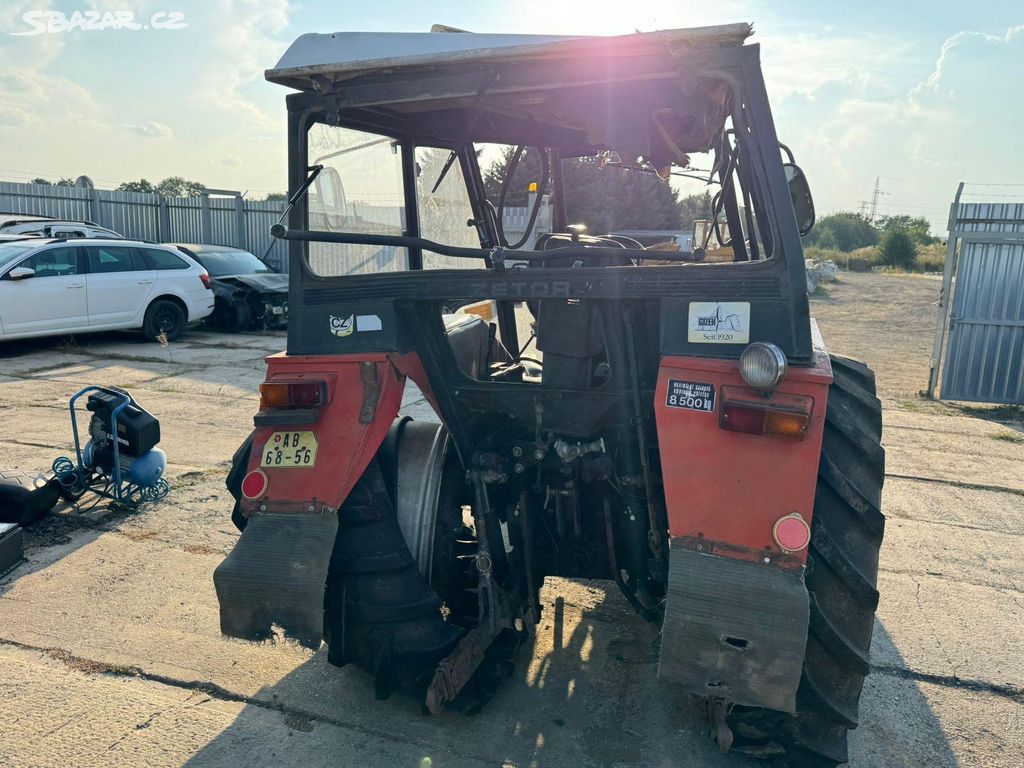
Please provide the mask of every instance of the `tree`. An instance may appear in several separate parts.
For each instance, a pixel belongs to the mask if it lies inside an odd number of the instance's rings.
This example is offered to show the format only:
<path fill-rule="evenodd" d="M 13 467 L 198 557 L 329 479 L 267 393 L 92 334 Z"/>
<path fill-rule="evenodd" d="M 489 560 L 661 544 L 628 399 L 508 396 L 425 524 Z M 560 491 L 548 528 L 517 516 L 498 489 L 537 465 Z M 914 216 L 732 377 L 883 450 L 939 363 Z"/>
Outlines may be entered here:
<path fill-rule="evenodd" d="M 683 213 L 677 191 L 652 173 L 603 164 L 599 158 L 586 157 L 563 160 L 567 216 L 570 223 L 584 223 L 591 234 L 604 234 L 621 229 L 656 229 L 679 230 L 683 223 Z M 505 201 L 506 206 L 526 206 L 528 199 L 528 187 L 532 182 L 541 183 L 541 159 L 536 151 L 527 149 L 510 182 Z M 499 158 L 484 171 L 484 182 L 489 200 L 497 204 L 513 150 L 508 146 Z"/>
<path fill-rule="evenodd" d="M 269 192 L 264 199 L 266 201 L 285 201 L 289 198 L 286 193 L 276 192 Z"/>
<path fill-rule="evenodd" d="M 916 263 L 917 250 L 915 242 L 911 234 L 899 227 L 894 226 L 886 231 L 882 236 L 879 246 L 883 263 L 888 266 L 905 269 L 912 269 Z"/>
<path fill-rule="evenodd" d="M 56 182 L 56 186 L 61 187 L 74 187 L 76 182 L 75 183 L 75 179 L 68 177 L 62 177 Z"/>
<path fill-rule="evenodd" d="M 879 240 L 879 234 L 868 218 L 860 214 L 852 212 L 837 212 L 821 218 L 804 240 L 805 245 L 816 245 L 820 247 L 828 247 L 847 252 L 860 248 L 877 244 Z"/>
<path fill-rule="evenodd" d="M 145 193 L 156 193 L 156 187 L 150 182 L 144 178 L 137 181 L 123 182 L 115 189 L 118 191 L 127 191 Z"/>
<path fill-rule="evenodd" d="M 45 185 L 49 186 L 52 185 L 50 181 L 42 177 L 38 177 L 33 179 L 28 183 L 39 185 Z"/>
<path fill-rule="evenodd" d="M 894 228 L 902 229 L 913 239 L 916 245 L 921 246 L 930 245 L 938 242 L 938 238 L 931 236 L 930 231 L 930 223 L 926 218 L 921 216 L 913 217 L 906 214 L 897 214 L 883 217 L 877 223 L 876 227 L 884 233 Z"/>
<path fill-rule="evenodd" d="M 680 200 L 680 227 L 685 232 L 692 230 L 693 222 L 702 219 L 707 220 L 711 219 L 712 198 L 711 192 L 690 195 Z"/>
<path fill-rule="evenodd" d="M 156 192 L 164 196 L 171 197 L 193 197 L 202 195 L 206 190 L 206 186 L 200 182 L 190 181 L 179 176 L 167 177 L 156 186 Z"/>

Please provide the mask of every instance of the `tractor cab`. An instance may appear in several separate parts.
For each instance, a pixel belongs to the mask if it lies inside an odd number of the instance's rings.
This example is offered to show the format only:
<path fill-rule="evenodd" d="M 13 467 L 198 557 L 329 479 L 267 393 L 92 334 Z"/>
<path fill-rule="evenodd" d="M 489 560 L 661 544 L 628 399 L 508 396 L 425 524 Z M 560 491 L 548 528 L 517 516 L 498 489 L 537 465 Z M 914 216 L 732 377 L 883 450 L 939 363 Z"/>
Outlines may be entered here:
<path fill-rule="evenodd" d="M 829 761 L 842 752 L 864 672 L 815 667 L 817 679 L 834 688 L 843 722 L 834 729 L 802 703 L 816 620 L 856 649 L 869 640 L 872 611 L 856 613 L 820 567 L 817 588 L 809 579 L 821 504 L 854 504 L 876 523 L 875 463 L 856 471 L 857 497 L 820 491 L 819 458 L 835 450 L 835 461 L 877 462 L 874 450 L 841 442 L 847 424 L 826 425 L 861 408 L 874 425 L 870 372 L 827 354 L 809 316 L 800 236 L 814 224 L 807 179 L 775 132 L 749 24 L 604 37 L 470 34 L 448 28 L 424 34 L 313 33 L 297 39 L 266 79 L 298 91 L 287 96 L 289 206 L 273 235 L 290 243 L 288 352 L 270 358 L 254 432 L 235 455 L 228 481 L 242 538 L 214 575 L 226 635 L 266 638 L 274 624 L 313 648 L 325 639 L 332 664 L 354 663 L 373 674 L 381 697 L 400 687 L 421 693 L 431 713 L 476 706 L 499 656 L 533 633 L 543 609 L 539 590 L 547 575 L 612 580 L 639 614 L 663 628 L 659 677 L 709 700 L 724 747 L 740 711 L 786 713 Z M 609 200 L 630 204 L 664 192 L 674 175 L 700 180 L 713 194 L 710 216 L 694 224 L 688 246 L 650 247 L 614 232 Z M 401 407 L 414 382 L 433 410 L 432 419 L 412 421 Z M 874 573 L 880 531 L 865 531 L 863 573 Z M 844 547 L 859 535 L 839 530 Z M 846 612 L 833 617 L 825 597 Z"/>

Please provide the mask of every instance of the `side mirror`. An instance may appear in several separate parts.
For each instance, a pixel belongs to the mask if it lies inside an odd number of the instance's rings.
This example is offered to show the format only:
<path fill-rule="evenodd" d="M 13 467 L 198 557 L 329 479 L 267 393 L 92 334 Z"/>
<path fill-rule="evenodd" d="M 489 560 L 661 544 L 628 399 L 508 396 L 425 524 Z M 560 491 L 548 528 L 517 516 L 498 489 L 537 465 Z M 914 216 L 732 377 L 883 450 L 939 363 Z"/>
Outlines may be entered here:
<path fill-rule="evenodd" d="M 800 235 L 803 236 L 809 233 L 815 224 L 815 212 L 813 200 L 806 177 L 800 167 L 793 163 L 784 163 L 784 168 Z"/>
<path fill-rule="evenodd" d="M 16 267 L 8 272 L 8 277 L 12 280 L 20 280 L 30 278 L 36 275 L 35 270 L 27 267 Z"/>
<path fill-rule="evenodd" d="M 347 216 L 347 201 L 344 187 L 339 172 L 334 167 L 325 167 L 314 181 L 314 187 L 324 213 L 328 215 Z"/>

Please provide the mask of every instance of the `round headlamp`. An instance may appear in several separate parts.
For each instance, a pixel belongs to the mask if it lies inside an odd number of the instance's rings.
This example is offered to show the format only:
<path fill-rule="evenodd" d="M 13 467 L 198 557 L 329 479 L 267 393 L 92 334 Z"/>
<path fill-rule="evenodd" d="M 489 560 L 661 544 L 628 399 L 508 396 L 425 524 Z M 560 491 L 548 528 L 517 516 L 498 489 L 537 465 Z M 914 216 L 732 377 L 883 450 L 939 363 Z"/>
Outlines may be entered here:
<path fill-rule="evenodd" d="M 753 342 L 742 353 L 739 361 L 740 373 L 744 381 L 751 387 L 762 390 L 770 390 L 777 386 L 786 373 L 787 365 L 785 355 L 779 347 L 771 343 L 763 342 Z"/>

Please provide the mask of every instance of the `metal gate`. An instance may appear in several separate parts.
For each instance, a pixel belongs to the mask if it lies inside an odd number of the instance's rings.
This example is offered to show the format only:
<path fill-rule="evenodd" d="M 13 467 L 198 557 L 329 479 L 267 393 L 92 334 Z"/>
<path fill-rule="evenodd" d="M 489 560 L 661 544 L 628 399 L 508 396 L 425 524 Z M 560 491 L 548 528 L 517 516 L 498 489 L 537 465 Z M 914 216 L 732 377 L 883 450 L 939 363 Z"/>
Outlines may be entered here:
<path fill-rule="evenodd" d="M 948 249 L 928 392 L 932 396 L 938 375 L 945 332 L 948 326 L 948 332 L 940 393 L 941 399 L 991 403 L 1024 404 L 1024 204 L 960 203 L 961 185 L 951 211 Z"/>

